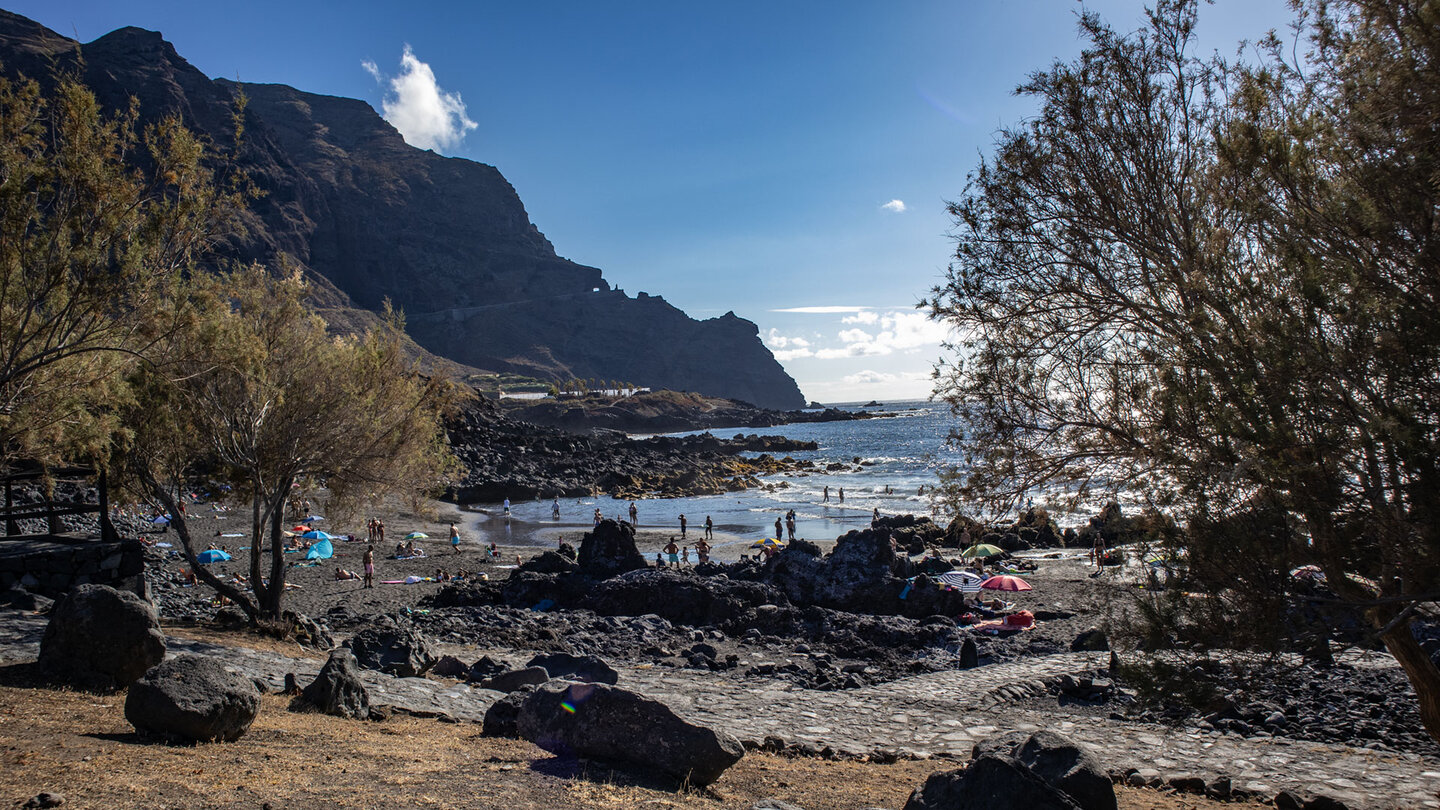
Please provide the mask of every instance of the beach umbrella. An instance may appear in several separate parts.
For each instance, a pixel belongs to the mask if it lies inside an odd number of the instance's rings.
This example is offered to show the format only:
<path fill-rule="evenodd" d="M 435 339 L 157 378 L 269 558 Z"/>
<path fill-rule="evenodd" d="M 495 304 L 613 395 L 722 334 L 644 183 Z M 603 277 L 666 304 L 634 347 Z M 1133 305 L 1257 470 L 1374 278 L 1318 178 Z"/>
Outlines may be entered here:
<path fill-rule="evenodd" d="M 317 530 L 311 530 L 303 533 L 301 537 L 311 540 L 327 541 L 335 539 L 335 537 L 323 531 Z"/>
<path fill-rule="evenodd" d="M 318 521 L 322 521 L 326 519 L 322 516 L 314 515 L 310 515 L 300 521 L 302 523 L 309 524 Z"/>
<path fill-rule="evenodd" d="M 969 571 L 955 570 L 939 574 L 936 578 L 939 582 L 959 589 L 964 593 L 978 593 L 984 578 Z"/>
<path fill-rule="evenodd" d="M 783 547 L 784 544 L 776 538 L 764 538 L 765 539 L 755 542 L 749 547 L 753 549 L 774 548 Z"/>
<path fill-rule="evenodd" d="M 962 551 L 961 556 L 963 558 L 989 557 L 1004 554 L 1004 550 L 996 546 L 989 544 L 980 543 L 972 546 Z"/>
<path fill-rule="evenodd" d="M 415 531 L 405 535 L 404 539 L 410 540 L 421 539 L 429 539 L 428 535 L 422 532 Z"/>
<path fill-rule="evenodd" d="M 982 589 L 1008 591 L 1027 591 L 1032 590 L 1031 585 L 1018 577 L 1007 575 L 998 575 L 985 580 L 980 585 Z"/>
<path fill-rule="evenodd" d="M 215 549 L 203 551 L 196 555 L 197 562 L 201 564 L 209 564 L 222 561 L 228 561 L 232 559 L 231 555 L 221 550 Z"/>

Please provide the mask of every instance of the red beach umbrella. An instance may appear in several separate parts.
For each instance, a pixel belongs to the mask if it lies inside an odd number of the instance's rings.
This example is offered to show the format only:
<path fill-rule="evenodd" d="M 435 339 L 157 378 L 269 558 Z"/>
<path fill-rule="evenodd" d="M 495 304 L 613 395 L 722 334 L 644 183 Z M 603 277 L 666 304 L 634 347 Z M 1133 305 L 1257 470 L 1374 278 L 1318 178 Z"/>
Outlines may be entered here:
<path fill-rule="evenodd" d="M 1022 579 L 1009 575 L 997 575 L 985 580 L 979 586 L 984 589 L 1007 591 L 1027 591 L 1032 590 L 1032 586 Z"/>

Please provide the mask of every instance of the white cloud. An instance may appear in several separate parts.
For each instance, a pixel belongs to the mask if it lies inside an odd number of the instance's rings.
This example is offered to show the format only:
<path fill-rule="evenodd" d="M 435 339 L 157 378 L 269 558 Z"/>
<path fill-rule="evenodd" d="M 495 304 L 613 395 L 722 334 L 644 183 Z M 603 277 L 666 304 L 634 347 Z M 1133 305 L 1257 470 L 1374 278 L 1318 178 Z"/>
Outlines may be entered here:
<path fill-rule="evenodd" d="M 773 349 L 784 349 L 788 347 L 804 348 L 809 346 L 810 342 L 806 339 L 802 337 L 792 337 L 781 334 L 778 329 L 771 328 L 764 339 L 764 343 Z"/>
<path fill-rule="evenodd" d="M 811 314 L 832 314 L 857 313 L 870 309 L 870 307 L 862 306 L 807 306 L 769 310 L 773 312 Z"/>
<path fill-rule="evenodd" d="M 949 330 L 947 325 L 930 320 L 924 313 L 896 311 L 878 315 L 874 324 L 880 328 L 873 332 L 857 328 L 841 330 L 836 337 L 844 346 L 839 348 L 825 348 L 815 351 L 814 357 L 821 359 L 837 359 L 851 357 L 884 356 L 899 352 L 910 352 L 927 347 L 936 347 L 948 337 Z"/>
<path fill-rule="evenodd" d="M 845 376 L 842 382 L 851 385 L 893 384 L 902 378 L 898 375 L 866 369 L 854 374 Z"/>
<path fill-rule="evenodd" d="M 773 351 L 772 353 L 777 361 L 784 362 L 795 359 L 815 356 L 810 348 L 801 348 Z"/>
<path fill-rule="evenodd" d="M 477 123 L 467 117 L 465 105 L 458 93 L 447 93 L 442 91 L 430 66 L 417 58 L 408 44 L 404 47 L 399 75 L 388 80 L 388 91 L 382 102 L 384 118 L 398 130 L 409 144 L 424 149 L 438 150 L 452 148 L 460 143 L 466 133 L 478 127 Z M 385 78 L 374 61 L 366 60 L 361 66 L 379 82 L 385 83 Z"/>
<path fill-rule="evenodd" d="M 888 202 L 881 205 L 880 207 L 884 210 L 896 213 L 904 213 L 907 209 L 906 204 L 901 200 L 897 199 L 893 199 Z"/>
<path fill-rule="evenodd" d="M 862 311 L 842 318 L 842 323 L 847 324 L 873 325 L 878 323 L 880 317 L 878 313 L 873 311 Z"/>

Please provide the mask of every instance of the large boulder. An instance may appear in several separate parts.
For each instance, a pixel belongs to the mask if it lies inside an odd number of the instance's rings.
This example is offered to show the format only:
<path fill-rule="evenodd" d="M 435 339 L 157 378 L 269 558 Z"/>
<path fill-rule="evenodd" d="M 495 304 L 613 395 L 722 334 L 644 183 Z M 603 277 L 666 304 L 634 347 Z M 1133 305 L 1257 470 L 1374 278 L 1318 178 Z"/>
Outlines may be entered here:
<path fill-rule="evenodd" d="M 1114 787 L 1095 756 L 1066 737 L 1052 732 L 1040 731 L 1032 734 L 1015 732 L 985 739 L 974 745 L 971 762 L 966 769 L 933 774 L 910 798 L 904 810 L 993 810 L 997 807 L 1053 808 L 1057 810 L 1116 810 Z"/>
<path fill-rule="evenodd" d="M 526 667 L 543 667 L 551 677 L 574 681 L 601 683 L 613 685 L 618 682 L 618 672 L 597 656 L 591 655 L 575 655 L 561 652 L 536 655 L 527 663 Z"/>
<path fill-rule="evenodd" d="M 904 606 L 898 595 L 904 590 L 905 581 L 896 575 L 900 560 L 892 549 L 889 530 L 865 530 L 850 532 L 838 539 L 835 547 L 827 557 L 817 558 L 810 553 L 810 549 L 797 546 L 783 550 L 765 569 L 764 578 L 782 591 L 793 602 L 800 605 L 814 605 L 859 613 L 897 614 Z"/>
<path fill-rule="evenodd" d="M 550 680 L 550 675 L 544 667 L 536 666 L 530 666 L 525 668 L 503 672 L 481 681 L 480 688 L 506 693 L 512 693 L 524 687 L 542 684 Z"/>
<path fill-rule="evenodd" d="M 483 720 L 482 733 L 485 736 L 514 738 L 518 736 L 517 722 L 521 706 L 535 690 L 535 685 L 526 685 L 491 704 L 487 710 Z"/>
<path fill-rule="evenodd" d="M 582 602 L 582 606 L 602 615 L 658 615 L 674 623 L 697 627 L 722 624 L 742 616 L 748 609 L 767 604 L 785 603 L 785 598 L 778 589 L 768 584 L 700 576 L 670 569 L 647 569 L 630 572 L 596 584 Z"/>
<path fill-rule="evenodd" d="M 341 648 L 330 651 L 328 659 L 313 682 L 302 691 L 301 703 L 327 714 L 356 719 L 368 719 L 371 715 L 367 688 L 360 677 L 357 661 L 349 649 Z"/>
<path fill-rule="evenodd" d="M 65 682 L 84 688 L 102 690 L 117 689 L 130 685 L 163 660 L 166 646 L 154 606 L 132 593 L 101 585 L 82 585 L 71 590 L 54 607 L 40 646 L 39 663 L 42 669 Z"/>
<path fill-rule="evenodd" d="M 909 798 L 903 810 L 998 810 L 1002 808 L 1023 808 L 1027 810 L 1079 810 L 1079 806 L 1067 796 L 1012 759 L 987 755 L 973 761 L 964 769 L 933 773 Z"/>
<path fill-rule="evenodd" d="M 683 720 L 662 703 L 630 691 L 609 685 L 552 681 L 539 687 L 522 705 L 516 722 L 519 736 L 551 752 L 634 764 L 658 770 L 699 787 L 710 784 L 743 756 L 743 747 L 734 736 Z"/>
<path fill-rule="evenodd" d="M 259 693 L 251 679 L 227 671 L 215 658 L 185 654 L 163 662 L 130 685 L 124 708 L 126 719 L 139 731 L 178 740 L 193 741 L 236 740 L 248 730 L 259 710 Z"/>
<path fill-rule="evenodd" d="M 592 531 L 583 535 L 578 553 L 578 564 L 583 573 L 596 579 L 604 579 L 630 571 L 648 567 L 648 563 L 636 547 L 633 528 L 627 523 L 603 519 Z"/>
<path fill-rule="evenodd" d="M 363 668 L 377 670 L 399 677 L 420 677 L 431 668 L 438 659 L 428 639 L 417 629 L 406 627 L 369 627 L 351 638 L 350 647 L 359 665 Z"/>

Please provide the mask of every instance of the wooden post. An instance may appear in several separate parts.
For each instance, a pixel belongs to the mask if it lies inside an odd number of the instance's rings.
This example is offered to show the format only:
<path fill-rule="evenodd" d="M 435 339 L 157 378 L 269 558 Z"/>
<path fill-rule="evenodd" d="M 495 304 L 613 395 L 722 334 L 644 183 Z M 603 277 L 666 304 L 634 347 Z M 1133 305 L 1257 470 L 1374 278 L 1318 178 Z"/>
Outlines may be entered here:
<path fill-rule="evenodd" d="M 11 536 L 19 534 L 18 524 L 11 517 L 13 510 L 12 478 L 8 477 L 5 480 L 5 499 L 6 521 L 6 532 L 7 536 Z"/>
<path fill-rule="evenodd" d="M 119 538 L 109 514 L 108 485 L 108 472 L 101 467 L 98 483 L 99 488 L 100 526 L 101 539 L 105 542 L 118 542 Z"/>

